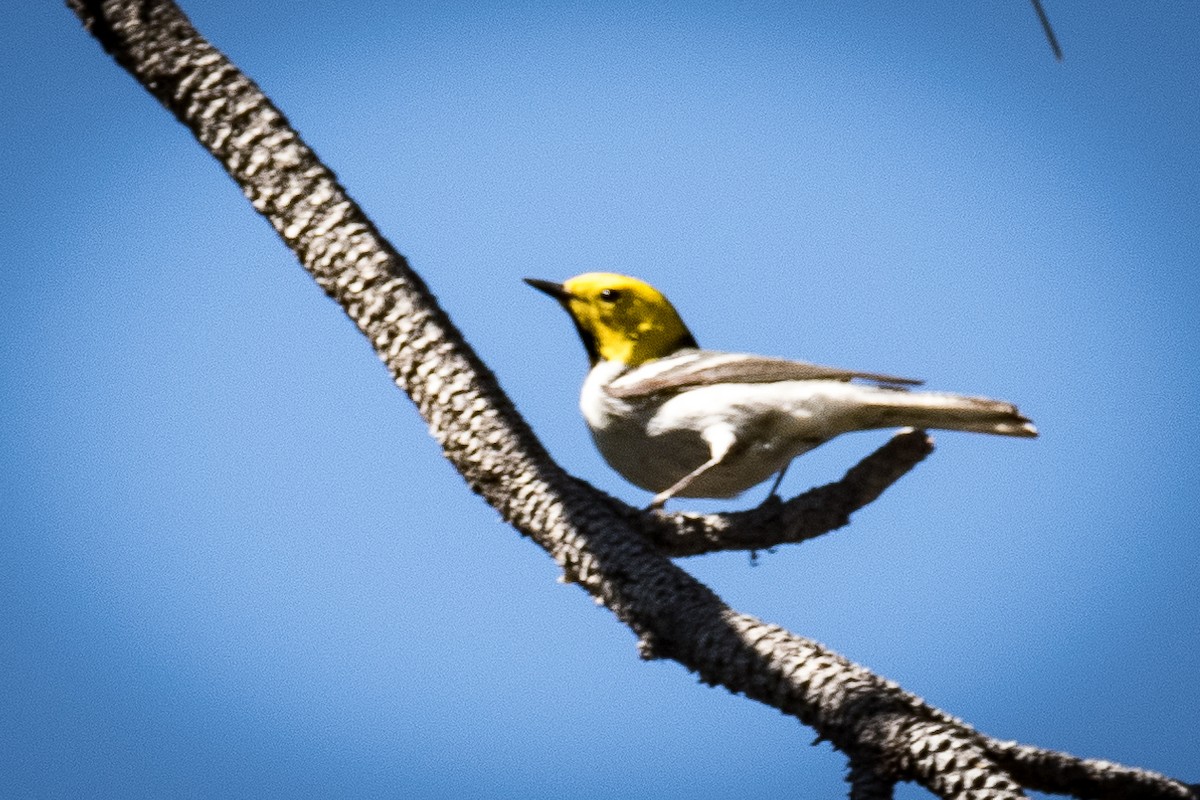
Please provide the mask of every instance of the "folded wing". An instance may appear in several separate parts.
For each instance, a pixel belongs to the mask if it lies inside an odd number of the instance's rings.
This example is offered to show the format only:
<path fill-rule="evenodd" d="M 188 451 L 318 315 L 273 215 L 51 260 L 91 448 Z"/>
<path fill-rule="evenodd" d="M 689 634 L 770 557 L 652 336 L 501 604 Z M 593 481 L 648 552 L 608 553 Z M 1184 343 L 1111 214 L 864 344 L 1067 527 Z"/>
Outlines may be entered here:
<path fill-rule="evenodd" d="M 642 365 L 612 381 L 605 389 L 611 396 L 624 399 L 639 397 L 665 391 L 677 391 L 685 388 L 723 383 L 766 383 L 795 380 L 828 380 L 847 381 L 861 379 L 893 387 L 915 386 L 922 384 L 920 380 L 867 372 L 853 371 L 792 360 L 744 354 L 689 349 Z"/>

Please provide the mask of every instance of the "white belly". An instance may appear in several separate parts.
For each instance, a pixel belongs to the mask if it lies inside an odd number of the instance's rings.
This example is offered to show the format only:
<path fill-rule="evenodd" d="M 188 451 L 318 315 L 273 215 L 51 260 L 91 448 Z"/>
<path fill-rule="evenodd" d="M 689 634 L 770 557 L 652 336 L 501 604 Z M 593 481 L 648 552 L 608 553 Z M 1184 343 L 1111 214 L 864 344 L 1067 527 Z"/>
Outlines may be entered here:
<path fill-rule="evenodd" d="M 841 405 L 837 400 L 844 383 L 822 381 L 784 382 L 773 384 L 730 384 L 694 388 L 662 398 L 615 399 L 602 389 L 620 367 L 601 364 L 590 373 L 581 393 L 581 407 L 596 444 L 609 465 L 634 484 L 653 492 L 661 492 L 710 459 L 711 452 L 701 433 L 713 426 L 732 426 L 737 444 L 721 463 L 703 473 L 678 495 L 688 497 L 732 497 L 778 473 L 794 458 L 842 431 L 830 425 L 830 409 Z"/>

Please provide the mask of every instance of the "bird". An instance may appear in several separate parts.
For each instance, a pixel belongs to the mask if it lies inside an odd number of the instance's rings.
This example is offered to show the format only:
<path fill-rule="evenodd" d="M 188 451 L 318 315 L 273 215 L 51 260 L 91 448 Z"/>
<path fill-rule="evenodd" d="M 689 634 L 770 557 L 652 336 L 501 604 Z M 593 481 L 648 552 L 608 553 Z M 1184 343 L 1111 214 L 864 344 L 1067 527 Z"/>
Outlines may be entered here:
<path fill-rule="evenodd" d="M 571 318 L 591 361 L 580 395 L 580 409 L 600 453 L 614 470 L 639 488 L 655 493 L 648 510 L 660 510 L 670 498 L 731 498 L 775 475 L 769 498 L 773 498 L 792 459 L 845 432 L 884 428 L 947 429 L 1016 437 L 1036 438 L 1038 429 L 1011 403 L 986 398 L 911 389 L 923 381 L 878 373 L 843 369 L 769 356 L 701 349 L 674 306 L 662 293 L 644 280 L 616 273 L 590 271 L 559 283 L 527 277 L 524 282 L 557 300 Z"/>

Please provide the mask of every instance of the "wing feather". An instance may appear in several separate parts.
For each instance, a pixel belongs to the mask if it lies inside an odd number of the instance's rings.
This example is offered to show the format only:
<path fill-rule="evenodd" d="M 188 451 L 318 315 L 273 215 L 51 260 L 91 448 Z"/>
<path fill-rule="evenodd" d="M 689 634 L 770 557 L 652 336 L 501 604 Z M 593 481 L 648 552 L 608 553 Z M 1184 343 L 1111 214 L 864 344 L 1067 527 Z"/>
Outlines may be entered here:
<path fill-rule="evenodd" d="M 923 381 L 877 373 L 854 371 L 785 359 L 745 354 L 698 350 L 688 350 L 642 365 L 612 381 L 606 388 L 607 393 L 616 398 L 629 399 L 661 392 L 722 383 L 765 383 L 796 380 L 829 380 L 846 381 L 860 379 L 895 387 L 920 385 Z"/>

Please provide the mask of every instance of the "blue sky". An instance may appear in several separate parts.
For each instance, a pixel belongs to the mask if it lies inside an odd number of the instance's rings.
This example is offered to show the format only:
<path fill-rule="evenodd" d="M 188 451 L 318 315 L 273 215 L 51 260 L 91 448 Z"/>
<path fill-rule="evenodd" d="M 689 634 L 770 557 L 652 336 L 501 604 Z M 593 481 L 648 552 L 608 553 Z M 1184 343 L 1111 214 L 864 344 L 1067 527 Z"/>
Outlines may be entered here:
<path fill-rule="evenodd" d="M 1200 9 L 1189 1 L 1138 7 L 1046 0 L 1067 57 L 1054 62 L 1028 3 L 815 4 L 350 3 L 194 1 L 184 5 L 202 31 L 256 79 L 430 285 L 551 450 L 569 470 L 640 506 L 649 499 L 602 464 L 574 407 L 585 356 L 561 310 L 519 281 L 611 269 L 650 279 L 673 299 L 702 344 L 920 377 L 934 387 L 1013 399 L 1044 432 L 1034 443 L 942 432 L 937 452 L 839 533 L 750 562 L 742 553 L 684 562 L 734 606 L 818 639 L 991 734 L 1200 779 L 1200 648 L 1197 527 L 1200 252 Z M 211 158 L 88 38 L 63 6 L 13 3 L 0 34 L 0 155 L 10 188 L 0 212 L 0 639 L 0 797 L 362 797 L 839 796 L 844 761 L 792 719 L 697 682 L 676 664 L 638 662 L 632 635 L 577 588 L 557 584 L 554 563 L 463 487 L 361 336 L 312 283 Z M 887 437 L 879 432 L 844 437 L 795 463 L 784 488 L 793 493 L 834 478 Z"/>

